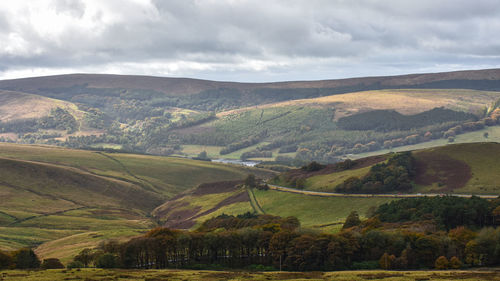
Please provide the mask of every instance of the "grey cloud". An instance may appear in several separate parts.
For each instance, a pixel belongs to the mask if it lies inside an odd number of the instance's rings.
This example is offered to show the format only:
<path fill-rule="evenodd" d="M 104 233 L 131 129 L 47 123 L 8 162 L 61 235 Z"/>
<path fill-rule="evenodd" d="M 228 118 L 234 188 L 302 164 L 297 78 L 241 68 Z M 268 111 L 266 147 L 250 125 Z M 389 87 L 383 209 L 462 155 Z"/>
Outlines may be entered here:
<path fill-rule="evenodd" d="M 169 75 L 189 75 L 221 80 L 235 79 L 261 81 L 290 76 L 302 79 L 318 79 L 351 76 L 386 74 L 400 67 L 400 73 L 413 72 L 435 65 L 436 69 L 444 65 L 453 65 L 465 68 L 478 66 L 495 67 L 499 66 L 500 42 L 497 35 L 500 30 L 500 8 L 494 0 L 467 1 L 463 0 L 375 1 L 279 0 L 262 2 L 248 1 L 205 1 L 183 0 L 166 1 L 154 0 L 149 6 L 126 1 L 104 1 L 102 10 L 93 14 L 90 25 L 84 21 L 97 2 L 58 0 L 45 7 L 82 23 L 68 26 L 56 38 L 37 33 L 28 20 L 16 19 L 19 15 L 0 10 L 0 38 L 5 40 L 12 31 L 18 33 L 30 47 L 22 52 L 7 52 L 0 47 L 0 72 L 5 73 L 11 68 L 64 68 L 94 70 L 134 64 L 134 68 L 120 69 L 124 72 L 136 71 L 151 74 L 148 65 L 165 65 Z M 143 62 L 144 68 L 136 67 Z M 169 67 L 176 64 L 183 66 Z"/>
<path fill-rule="evenodd" d="M 79 18 L 83 16 L 85 11 L 85 5 L 83 1 L 79 0 L 53 0 L 52 4 L 55 8 L 56 12 L 61 13 L 67 13 L 74 17 L 75 17 Z"/>

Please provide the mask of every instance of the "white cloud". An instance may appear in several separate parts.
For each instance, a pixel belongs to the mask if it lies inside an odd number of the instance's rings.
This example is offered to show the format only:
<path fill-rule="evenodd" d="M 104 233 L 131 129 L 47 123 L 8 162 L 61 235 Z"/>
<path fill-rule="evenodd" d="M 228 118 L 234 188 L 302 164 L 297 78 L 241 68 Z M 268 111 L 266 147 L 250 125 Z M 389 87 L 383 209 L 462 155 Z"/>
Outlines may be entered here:
<path fill-rule="evenodd" d="M 495 0 L 464 1 L 458 0 L 381 1 L 275 0 L 262 2 L 221 0 L 213 1 L 181 0 L 164 1 L 130 0 L 53 0 L 19 1 L 0 1 L 0 78 L 5 78 L 71 72 L 115 73 L 197 77 L 220 80 L 259 81 L 336 78 L 354 76 L 395 74 L 417 72 L 500 67 L 500 7 Z"/>

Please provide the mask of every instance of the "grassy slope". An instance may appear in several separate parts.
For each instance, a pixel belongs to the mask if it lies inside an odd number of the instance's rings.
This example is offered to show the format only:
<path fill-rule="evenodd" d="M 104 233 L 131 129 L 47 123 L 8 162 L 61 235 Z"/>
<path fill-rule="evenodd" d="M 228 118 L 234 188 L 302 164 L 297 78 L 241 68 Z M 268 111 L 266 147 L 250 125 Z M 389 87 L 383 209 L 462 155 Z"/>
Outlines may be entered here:
<path fill-rule="evenodd" d="M 293 216 L 299 218 L 303 227 L 310 228 L 314 228 L 320 231 L 331 232 L 335 232 L 339 230 L 348 214 L 353 211 L 357 211 L 363 218 L 370 207 L 379 205 L 394 200 L 390 198 L 351 198 L 310 196 L 283 192 L 271 190 L 265 191 L 257 190 L 253 189 L 249 194 L 252 200 L 252 192 L 257 202 L 253 201 L 239 202 L 227 205 L 195 219 L 196 223 L 191 228 L 195 228 L 204 220 L 223 214 L 236 215 L 256 211 L 260 213 L 258 207 L 253 205 L 257 203 L 265 213 L 284 217 Z M 177 198 L 171 202 L 155 210 L 154 214 L 162 213 L 162 209 L 168 209 L 168 213 L 164 213 L 160 219 L 164 219 L 178 212 L 194 210 L 198 207 L 199 209 L 190 216 L 194 216 L 212 208 L 220 202 L 229 197 L 241 192 L 241 188 L 233 191 L 221 193 L 196 196 L 190 194 Z M 173 209 L 169 209 L 171 206 L 177 206 Z"/>
<path fill-rule="evenodd" d="M 424 150 L 423 152 L 432 153 L 436 154 L 435 158 L 440 156 L 438 155 L 444 155 L 463 162 L 471 168 L 472 176 L 470 180 L 462 188 L 453 190 L 454 193 L 496 194 L 500 194 L 500 189 L 498 185 L 500 181 L 500 175 L 498 172 L 498 167 L 500 167 L 500 158 L 497 156 L 500 155 L 500 144 L 496 143 L 472 143 L 470 144 L 458 144 Z M 420 153 L 417 151 L 414 156 L 418 159 Z"/>
<path fill-rule="evenodd" d="M 84 124 L 83 120 L 86 113 L 78 108 L 76 104 L 66 101 L 22 92 L 8 91 L 0 90 L 0 121 L 8 121 L 28 119 L 39 118 L 50 115 L 51 110 L 58 108 L 58 107 L 66 110 L 73 116 L 78 123 L 78 130 L 72 134 L 68 134 L 66 130 L 57 130 L 53 129 L 47 130 L 39 130 L 39 132 L 59 133 L 62 136 L 55 139 L 63 141 L 69 136 L 96 135 L 102 134 L 102 131 L 94 128 L 89 128 Z M 13 140 L 17 140 L 17 134 L 10 134 L 0 134 L 2 136 L 9 138 Z"/>
<path fill-rule="evenodd" d="M 398 280 L 402 281 L 411 280 L 428 280 L 435 279 L 444 281 L 461 280 L 467 281 L 496 280 L 500 277 L 500 273 L 493 271 L 484 270 L 478 271 L 467 271 L 463 270 L 457 271 L 437 271 L 433 270 L 419 271 L 390 271 L 378 270 L 362 271 L 312 272 L 253 272 L 237 271 L 181 270 L 119 270 L 97 269 L 87 268 L 89 269 L 27 271 L 17 270 L 0 271 L 5 281 L 28 280 L 46 281 L 61 280 L 128 280 L 132 281 L 139 280 L 170 280 L 174 281 L 187 280 L 198 281 L 235 280 L 333 280 L 345 281 L 380 280 Z"/>
<path fill-rule="evenodd" d="M 201 183 L 219 180 L 243 179 L 249 172 L 265 176 L 270 174 L 261 170 L 186 159 L 124 154 L 109 154 L 44 146 L 19 145 L 0 143 L 0 194 L 2 198 L 0 205 L 0 248 L 12 250 L 21 247 L 38 245 L 50 242 L 47 246 L 42 245 L 37 249 L 43 258 L 55 256 L 65 260 L 84 246 L 95 246 L 98 242 L 111 237 L 131 237 L 156 225 L 146 216 L 155 207 L 161 204 L 167 198 Z M 89 235 L 95 237 L 87 241 Z"/>
<path fill-rule="evenodd" d="M 18 119 L 40 118 L 49 115 L 52 109 L 59 107 L 67 110 L 77 118 L 82 116 L 81 112 L 79 112 L 76 105 L 70 102 L 58 100 L 41 96 L 19 92 L 9 91 L 4 91 L 0 90 L 0 121 L 8 121 Z"/>
<path fill-rule="evenodd" d="M 463 187 L 451 190 L 447 189 L 447 186 L 438 186 L 439 181 L 435 180 L 431 183 L 417 185 L 414 192 L 448 193 L 469 194 L 500 194 L 500 188 L 497 186 L 500 181 L 500 175 L 497 168 L 500 167 L 500 144 L 491 142 L 478 142 L 476 143 L 467 143 L 451 144 L 435 147 L 418 149 L 414 151 L 414 155 L 417 161 L 425 161 L 432 162 L 432 159 L 438 159 L 444 156 L 461 162 L 470 167 L 472 176 L 469 180 L 465 182 Z M 370 167 L 358 168 L 327 174 L 313 176 L 306 179 L 305 185 L 305 189 L 309 190 L 324 191 L 333 191 L 335 187 L 346 179 L 353 176 L 362 177 L 369 171 Z M 437 170 L 432 164 L 425 170 L 419 174 L 428 175 L 440 174 L 442 177 L 446 177 L 448 172 L 441 170 Z M 492 136 L 487 139 L 496 138 L 500 131 L 500 127 L 499 130 L 489 130 Z M 279 185 L 287 186 L 287 183 L 282 181 L 274 182 Z M 472 137 L 469 133 L 462 137 Z M 412 148 L 418 148 L 422 146 L 415 146 Z"/>
<path fill-rule="evenodd" d="M 333 187 L 337 186 L 347 179 L 351 177 L 361 177 L 367 174 L 370 170 L 371 166 L 357 169 L 353 169 L 325 175 L 318 175 L 307 178 L 305 185 L 308 190 L 321 191 L 333 191 Z"/>
<path fill-rule="evenodd" d="M 456 89 L 399 89 L 397 90 L 382 90 L 355 92 L 308 99 L 301 99 L 244 108 L 218 113 L 219 117 L 241 114 L 242 112 L 260 110 L 270 108 L 276 108 L 296 106 L 332 107 L 336 109 L 335 119 L 346 116 L 355 114 L 361 111 L 389 109 L 395 110 L 403 114 L 415 114 L 441 106 L 459 111 L 464 111 L 479 114 L 484 108 L 489 106 L 500 98 L 500 92 L 480 91 L 476 90 Z"/>
<path fill-rule="evenodd" d="M 351 211 L 357 211 L 363 218 L 370 207 L 379 205 L 394 200 L 390 198 L 358 198 L 328 197 L 310 196 L 277 191 L 265 191 L 255 190 L 254 193 L 263 210 L 267 213 L 284 217 L 289 216 L 294 216 L 299 218 L 303 227 L 312 227 L 320 229 L 324 231 L 334 231 L 339 229 Z"/>
<path fill-rule="evenodd" d="M 180 212 L 187 211 L 198 210 L 188 217 L 197 217 L 194 219 L 195 223 L 191 228 L 195 228 L 200 225 L 203 221 L 222 214 L 235 215 L 242 214 L 248 212 L 254 212 L 249 202 L 238 202 L 226 205 L 200 216 L 203 213 L 215 207 L 217 204 L 230 197 L 238 194 L 242 192 L 242 190 L 237 190 L 235 191 L 213 194 L 208 194 L 200 196 L 194 196 L 189 194 L 181 197 L 174 201 L 178 204 L 174 209 L 167 213 L 165 213 L 158 219 L 164 220 L 173 214 Z M 161 206 L 153 212 L 153 215 L 157 214 L 161 210 Z"/>

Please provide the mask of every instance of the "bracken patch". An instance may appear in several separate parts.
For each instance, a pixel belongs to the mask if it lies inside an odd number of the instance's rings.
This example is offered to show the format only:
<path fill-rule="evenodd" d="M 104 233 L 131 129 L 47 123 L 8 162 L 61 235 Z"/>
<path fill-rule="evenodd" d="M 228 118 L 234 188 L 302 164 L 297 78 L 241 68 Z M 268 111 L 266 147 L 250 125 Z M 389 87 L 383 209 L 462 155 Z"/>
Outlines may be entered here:
<path fill-rule="evenodd" d="M 442 154 L 427 152 L 422 152 L 415 154 L 416 160 L 416 170 L 415 183 L 421 185 L 427 186 L 436 183 L 444 187 L 439 191 L 446 191 L 461 188 L 465 186 L 472 176 L 471 169 L 469 165 L 462 161 L 454 159 L 446 155 Z"/>

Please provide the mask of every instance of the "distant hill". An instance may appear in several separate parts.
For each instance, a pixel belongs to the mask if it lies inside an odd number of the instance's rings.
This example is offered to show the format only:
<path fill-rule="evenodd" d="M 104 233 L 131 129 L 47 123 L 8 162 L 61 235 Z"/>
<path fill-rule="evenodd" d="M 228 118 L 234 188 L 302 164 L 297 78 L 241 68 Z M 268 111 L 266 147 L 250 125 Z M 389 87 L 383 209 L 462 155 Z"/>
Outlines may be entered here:
<path fill-rule="evenodd" d="M 7 80 L 0 81 L 0 99 L 5 101 L 0 107 L 0 141 L 58 145 L 75 148 L 104 149 L 160 155 L 173 155 L 195 157 L 204 151 L 212 158 L 233 158 L 267 160 L 287 165 L 293 162 L 308 161 L 334 162 L 353 154 L 364 153 L 444 139 L 452 142 L 457 135 L 498 126 L 500 118 L 500 69 L 481 70 L 313 81 L 296 81 L 269 83 L 244 83 L 211 81 L 198 79 L 119 75 L 75 74 Z M 492 135 L 489 141 L 500 141 Z M 483 141 L 480 136 L 472 141 Z"/>
<path fill-rule="evenodd" d="M 356 91 L 352 88 L 359 87 L 358 91 L 397 88 L 461 88 L 481 90 L 500 90 L 500 69 L 459 71 L 438 73 L 414 74 L 393 76 L 356 78 L 312 81 L 296 81 L 265 83 L 251 83 L 223 82 L 185 78 L 175 78 L 144 76 L 97 74 L 74 74 L 27 78 L 7 80 L 0 81 L 0 89 L 15 90 L 23 92 L 38 93 L 50 92 L 50 89 L 70 88 L 82 85 L 89 88 L 110 88 L 151 90 L 161 92 L 170 95 L 190 95 L 214 89 L 233 89 L 243 91 L 268 88 L 277 89 L 311 88 L 322 89 L 330 89 L 339 93 Z"/>

